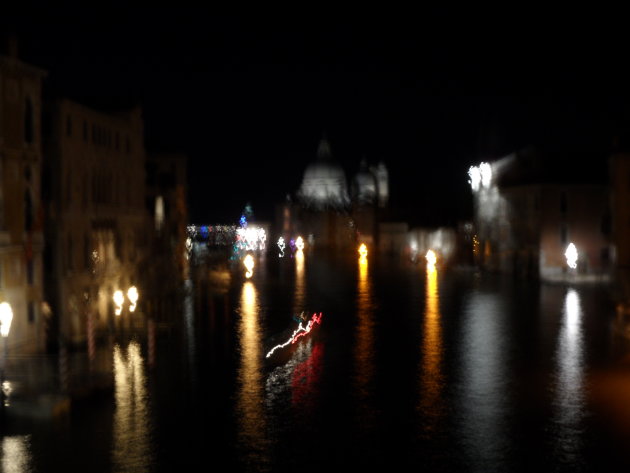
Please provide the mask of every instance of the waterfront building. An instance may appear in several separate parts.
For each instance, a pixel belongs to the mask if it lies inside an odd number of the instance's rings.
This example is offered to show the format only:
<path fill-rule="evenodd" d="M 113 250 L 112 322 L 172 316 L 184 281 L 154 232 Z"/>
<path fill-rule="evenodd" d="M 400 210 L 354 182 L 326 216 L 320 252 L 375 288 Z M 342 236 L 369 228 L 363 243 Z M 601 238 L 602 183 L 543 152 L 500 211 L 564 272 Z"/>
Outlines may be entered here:
<path fill-rule="evenodd" d="M 41 111 L 42 107 L 42 81 L 47 72 L 19 60 L 17 52 L 17 41 L 10 39 L 7 55 L 0 55 L 0 302 L 7 302 L 12 306 L 13 318 L 8 339 L 8 350 L 13 354 L 40 352 L 45 346 L 45 316 L 43 290 L 43 210 L 41 201 L 42 137 Z"/>
<path fill-rule="evenodd" d="M 142 293 L 147 284 L 147 272 L 142 268 L 146 262 L 148 245 L 155 224 L 149 220 L 145 204 L 145 155 L 142 112 L 140 108 L 119 112 L 103 112 L 66 99 L 58 99 L 47 104 L 46 113 L 47 120 L 45 182 L 47 189 L 46 233 L 48 240 L 47 249 L 46 284 L 54 319 L 64 340 L 74 344 L 81 344 L 87 339 L 88 319 L 96 332 L 111 331 L 120 326 L 128 326 L 139 320 L 142 309 L 133 313 L 129 310 L 132 305 L 125 294 L 134 286 Z M 113 296 L 121 290 L 123 309 L 119 315 Z"/>

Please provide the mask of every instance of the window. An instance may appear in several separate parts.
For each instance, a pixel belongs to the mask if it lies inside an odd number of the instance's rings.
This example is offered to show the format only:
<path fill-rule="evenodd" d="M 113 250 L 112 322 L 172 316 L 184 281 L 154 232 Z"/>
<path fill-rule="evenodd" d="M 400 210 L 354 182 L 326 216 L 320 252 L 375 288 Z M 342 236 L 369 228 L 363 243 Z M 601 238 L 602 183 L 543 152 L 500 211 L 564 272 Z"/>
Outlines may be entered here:
<path fill-rule="evenodd" d="M 604 236 L 609 236 L 612 232 L 612 220 L 610 214 L 607 213 L 603 215 L 600 228 L 601 232 Z"/>
<path fill-rule="evenodd" d="M 33 106 L 30 98 L 28 96 L 25 101 L 24 122 L 24 138 L 26 143 L 34 143 L 34 125 L 33 121 L 34 119 Z"/>
<path fill-rule="evenodd" d="M 567 225 L 564 223 L 563 222 L 560 226 L 560 240 L 562 244 L 566 244 L 568 240 L 568 232 Z"/>
<path fill-rule="evenodd" d="M 84 237 L 84 269 L 91 269 L 92 258 L 91 257 L 91 250 L 90 237 L 87 233 Z"/>
<path fill-rule="evenodd" d="M 33 301 L 29 301 L 28 304 L 28 321 L 29 323 L 33 323 L 35 320 L 35 306 Z"/>
<path fill-rule="evenodd" d="M 34 283 L 34 263 L 32 259 L 27 260 L 27 282 L 31 287 Z"/>
<path fill-rule="evenodd" d="M 565 191 L 561 191 L 560 202 L 560 211 L 562 214 L 566 214 L 567 212 L 568 207 L 567 196 Z"/>
<path fill-rule="evenodd" d="M 67 269 L 72 270 L 74 266 L 73 255 L 73 243 L 72 236 L 70 235 L 68 236 L 67 245 Z"/>
<path fill-rule="evenodd" d="M 72 120 L 70 116 L 71 115 L 68 115 L 66 121 L 66 135 L 69 137 L 73 136 L 72 135 Z"/>
<path fill-rule="evenodd" d="M 29 189 L 26 189 L 24 196 L 24 225 L 27 232 L 32 230 L 33 224 L 33 208 L 31 194 Z"/>

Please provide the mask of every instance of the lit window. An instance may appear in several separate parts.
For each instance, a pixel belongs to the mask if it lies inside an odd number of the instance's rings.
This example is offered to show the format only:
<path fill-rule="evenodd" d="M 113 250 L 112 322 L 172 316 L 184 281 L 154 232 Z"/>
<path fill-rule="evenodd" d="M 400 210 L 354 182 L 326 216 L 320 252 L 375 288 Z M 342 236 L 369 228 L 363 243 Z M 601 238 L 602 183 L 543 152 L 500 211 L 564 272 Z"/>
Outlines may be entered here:
<path fill-rule="evenodd" d="M 155 203 L 155 227 L 157 231 L 160 231 L 163 225 L 164 221 L 164 201 L 162 196 L 157 196 Z"/>

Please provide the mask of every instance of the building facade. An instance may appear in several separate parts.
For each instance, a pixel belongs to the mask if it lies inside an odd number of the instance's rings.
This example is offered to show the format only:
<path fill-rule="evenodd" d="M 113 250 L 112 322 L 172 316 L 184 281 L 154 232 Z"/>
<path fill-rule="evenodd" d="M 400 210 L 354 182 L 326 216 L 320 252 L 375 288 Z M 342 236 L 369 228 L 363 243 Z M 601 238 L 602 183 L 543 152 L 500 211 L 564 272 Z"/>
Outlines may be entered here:
<path fill-rule="evenodd" d="M 149 253 L 146 270 L 150 279 L 144 296 L 146 312 L 150 314 L 159 322 L 167 322 L 170 317 L 178 312 L 180 302 L 180 292 L 184 279 L 188 278 L 188 262 L 186 244 L 188 217 L 186 191 L 187 193 L 187 156 L 176 153 L 148 153 L 146 163 L 146 208 L 150 218 L 150 228 L 147 232 L 152 235 L 148 249 Z"/>
<path fill-rule="evenodd" d="M 42 135 L 41 130 L 42 82 L 46 72 L 18 60 L 16 44 L 11 42 L 7 56 L 0 56 L 0 302 L 7 302 L 12 306 L 13 318 L 9 335 L 7 339 L 8 349 L 11 353 L 32 353 L 44 349 L 45 323 L 42 309 L 43 297 L 43 273 L 42 269 L 44 244 L 40 178 L 42 163 Z"/>
<path fill-rule="evenodd" d="M 609 276 L 612 270 L 612 248 L 608 199 L 608 191 L 605 186 L 580 184 L 542 184 L 506 188 L 503 192 L 509 209 L 507 220 L 510 231 L 508 238 L 509 252 L 503 256 L 505 266 L 522 275 L 538 275 L 542 278 L 551 280 L 562 279 L 565 274 L 571 275 L 565 254 L 569 244 L 574 243 L 578 253 L 577 266 L 574 271 L 579 275 Z"/>
<path fill-rule="evenodd" d="M 81 344 L 86 340 L 89 318 L 91 327 L 98 333 L 131 324 L 139 317 L 142 311 L 129 312 L 131 305 L 125 296 L 122 312 L 118 316 L 113 298 L 116 291 L 126 294 L 130 287 L 136 286 L 142 296 L 146 274 L 142 271 L 151 229 L 145 205 L 145 156 L 142 113 L 139 108 L 122 113 L 106 113 L 94 110 L 69 100 L 61 99 L 47 105 L 46 116 L 49 126 L 47 133 L 45 178 L 48 206 L 46 226 L 48 240 L 46 265 L 47 287 L 54 319 L 57 323 L 58 332 L 64 340 L 73 344 Z"/>
<path fill-rule="evenodd" d="M 346 249 L 362 242 L 375 250 L 378 246 L 378 224 L 389 199 L 389 181 L 387 168 L 382 162 L 370 167 L 364 158 L 348 186 L 345 172 L 340 164 L 333 159 L 330 144 L 326 138 L 321 138 L 318 148 L 316 160 L 307 165 L 295 201 L 288 196 L 285 202 L 277 207 L 276 214 L 278 229 L 284 239 L 295 238 L 296 234 L 301 234 L 311 246 L 332 249 Z"/>
<path fill-rule="evenodd" d="M 615 247 L 615 280 L 619 290 L 618 297 L 630 313 L 630 153 L 617 152 L 612 155 L 609 163 L 611 184 L 610 189 L 612 230 Z"/>
<path fill-rule="evenodd" d="M 474 259 L 476 264 L 485 269 L 556 281 L 587 280 L 609 280 L 613 265 L 613 247 L 611 237 L 608 186 L 599 182 L 588 182 L 591 177 L 577 174 L 550 172 L 547 160 L 529 150 L 523 157 L 515 153 L 497 162 L 485 163 L 471 169 L 469 173 L 474 202 Z M 570 263 L 566 253 L 572 243 L 577 251 L 576 264 Z"/>

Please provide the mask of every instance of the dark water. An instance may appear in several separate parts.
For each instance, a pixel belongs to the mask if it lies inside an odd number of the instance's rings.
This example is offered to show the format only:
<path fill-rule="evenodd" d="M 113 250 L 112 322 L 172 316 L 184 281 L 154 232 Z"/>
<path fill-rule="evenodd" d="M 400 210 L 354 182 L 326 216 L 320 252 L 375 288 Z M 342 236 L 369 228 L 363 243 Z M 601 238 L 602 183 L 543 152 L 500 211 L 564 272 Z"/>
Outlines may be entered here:
<path fill-rule="evenodd" d="M 355 259 L 306 255 L 304 259 L 260 260 L 249 281 L 235 268 L 225 294 L 211 291 L 208 281 L 196 281 L 183 307 L 181 328 L 159 336 L 153 353 L 143 337 L 117 343 L 111 353 L 116 385 L 112 396 L 79 404 L 66 422 L 29 424 L 17 433 L 3 437 L 2 462 L 5 471 L 315 471 L 331 468 L 444 471 L 628 471 L 630 450 L 630 390 L 630 372 L 621 364 L 630 348 L 612 329 L 614 309 L 606 288 L 535 285 L 504 278 L 438 269 L 434 271 L 408 263 L 372 260 L 362 265 Z M 277 351 L 278 357 L 264 358 L 274 335 L 281 334 L 301 310 L 323 312 L 322 324 L 298 343 Z"/>

